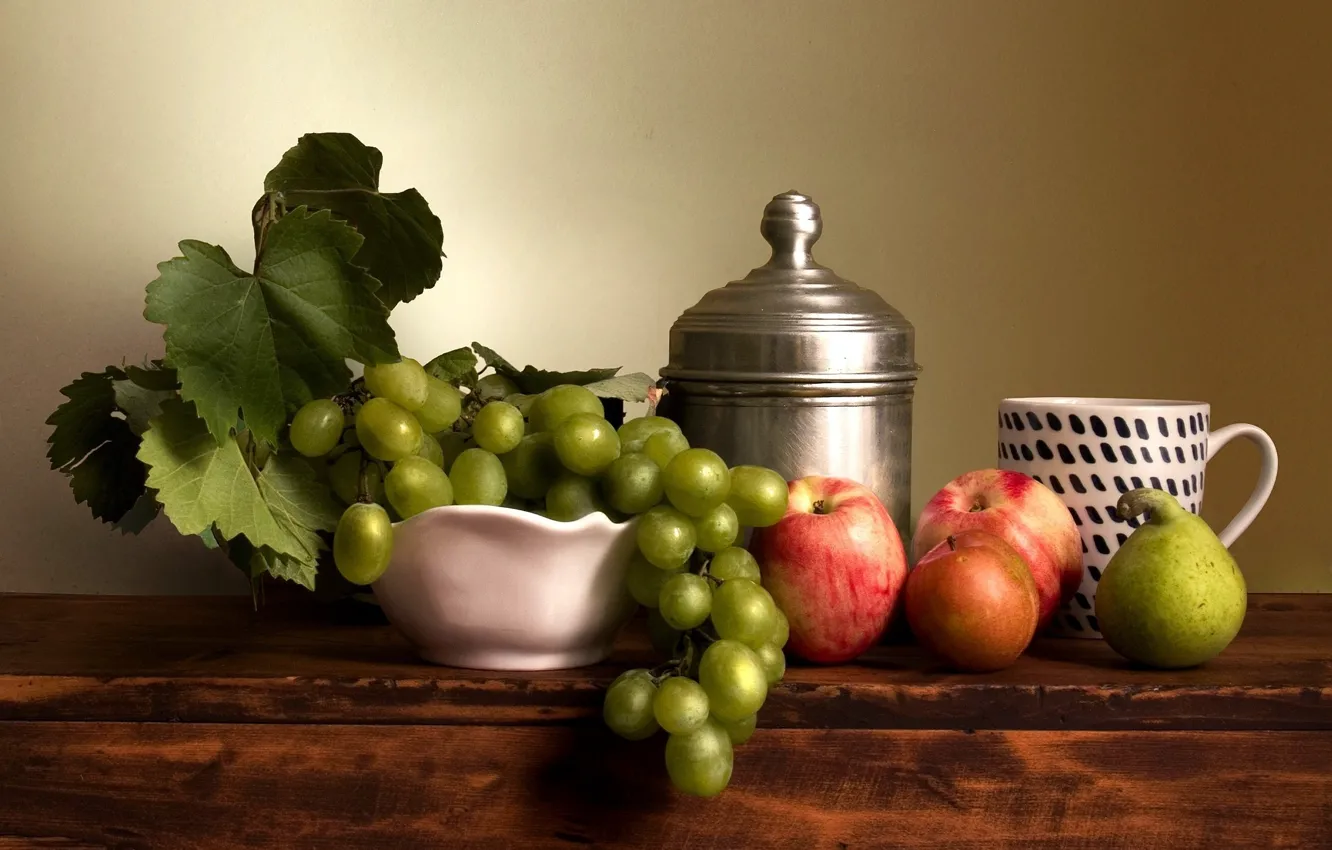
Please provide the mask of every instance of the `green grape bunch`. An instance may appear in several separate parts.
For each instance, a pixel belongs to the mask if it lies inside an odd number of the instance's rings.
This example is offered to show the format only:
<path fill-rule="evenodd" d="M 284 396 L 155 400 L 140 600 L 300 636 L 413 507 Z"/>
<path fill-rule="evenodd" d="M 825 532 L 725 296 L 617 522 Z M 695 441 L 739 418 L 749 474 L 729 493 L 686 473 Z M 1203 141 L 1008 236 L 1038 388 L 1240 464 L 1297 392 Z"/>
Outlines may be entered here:
<path fill-rule="evenodd" d="M 635 554 L 627 569 L 627 590 L 648 611 L 653 646 L 666 657 L 658 668 L 628 670 L 612 682 L 604 697 L 603 719 L 611 731 L 629 740 L 642 740 L 664 730 L 666 774 L 683 793 L 705 797 L 719 795 L 731 781 L 735 747 L 750 739 L 770 689 L 784 677 L 788 622 L 763 584 L 760 565 L 738 542 L 743 529 L 773 525 L 786 513 L 787 484 L 776 471 L 756 466 L 729 467 L 713 450 L 691 446 L 676 422 L 650 414 L 613 425 L 601 397 L 587 386 L 562 382 L 530 394 L 502 372 L 455 383 L 439 378 L 413 359 L 369 366 L 345 394 L 308 402 L 293 415 L 287 439 L 300 454 L 322 463 L 333 491 L 346 505 L 333 537 L 333 559 L 340 574 L 355 585 L 373 584 L 392 560 L 392 522 L 447 505 L 491 505 L 531 511 L 564 523 L 601 511 L 617 524 L 637 517 Z"/>

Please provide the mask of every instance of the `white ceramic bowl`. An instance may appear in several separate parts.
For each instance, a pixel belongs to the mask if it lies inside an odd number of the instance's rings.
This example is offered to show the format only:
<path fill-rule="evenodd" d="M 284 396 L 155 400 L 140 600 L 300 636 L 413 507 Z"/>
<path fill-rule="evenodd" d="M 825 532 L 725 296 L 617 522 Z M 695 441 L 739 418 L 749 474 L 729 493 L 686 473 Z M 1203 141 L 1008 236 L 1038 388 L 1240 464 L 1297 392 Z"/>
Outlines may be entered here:
<path fill-rule="evenodd" d="M 434 508 L 395 525 L 392 562 L 372 588 L 387 617 L 409 640 L 425 660 L 443 665 L 492 670 L 541 670 L 571 668 L 595 663 L 607 657 L 616 636 L 637 607 L 626 589 L 626 572 L 635 548 L 635 520 L 616 524 L 600 511 L 568 524 L 516 509 L 471 505 Z"/>

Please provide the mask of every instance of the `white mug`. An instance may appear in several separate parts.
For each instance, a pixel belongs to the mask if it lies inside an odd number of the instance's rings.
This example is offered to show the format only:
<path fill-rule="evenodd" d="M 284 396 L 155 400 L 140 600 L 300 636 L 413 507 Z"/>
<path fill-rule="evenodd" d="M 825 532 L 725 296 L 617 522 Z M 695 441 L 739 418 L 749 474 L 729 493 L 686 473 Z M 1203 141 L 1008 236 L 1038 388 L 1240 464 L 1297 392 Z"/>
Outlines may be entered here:
<path fill-rule="evenodd" d="M 1084 570 L 1080 589 L 1056 616 L 1050 632 L 1075 637 L 1100 638 L 1094 610 L 1097 583 L 1112 555 L 1140 523 L 1137 518 L 1121 519 L 1114 508 L 1122 492 L 1144 486 L 1167 491 L 1195 515 L 1201 510 L 1207 460 L 1232 439 L 1243 436 L 1257 444 L 1262 454 L 1260 477 L 1248 501 L 1218 537 L 1228 548 L 1259 514 L 1274 487 L 1278 466 L 1277 449 L 1267 433 L 1252 424 L 1234 424 L 1211 431 L 1209 404 L 1191 401 L 1065 397 L 1004 398 L 999 405 L 999 468 L 1024 472 L 1051 488 L 1066 503 L 1083 539 Z"/>

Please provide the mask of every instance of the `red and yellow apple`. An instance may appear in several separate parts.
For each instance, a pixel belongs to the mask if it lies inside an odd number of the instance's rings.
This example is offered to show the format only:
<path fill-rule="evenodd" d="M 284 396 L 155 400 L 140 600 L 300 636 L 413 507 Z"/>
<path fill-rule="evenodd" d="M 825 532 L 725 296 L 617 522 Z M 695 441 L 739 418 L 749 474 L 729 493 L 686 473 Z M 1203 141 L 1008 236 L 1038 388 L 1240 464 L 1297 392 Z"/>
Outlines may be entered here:
<path fill-rule="evenodd" d="M 788 653 L 816 663 L 841 663 L 857 657 L 878 640 L 898 610 L 908 568 L 904 544 L 887 510 L 871 490 L 855 481 L 838 477 L 810 476 L 789 482 L 788 511 L 775 525 L 754 530 L 751 547 L 761 567 L 764 585 L 790 622 Z"/>
<path fill-rule="evenodd" d="M 1030 644 L 1037 627 L 1040 601 L 1029 566 L 1006 541 L 988 532 L 972 528 L 947 537 L 917 561 L 906 581 L 903 601 L 906 619 L 919 644 L 961 672 L 985 672 L 1003 669 L 1014 663 Z"/>
<path fill-rule="evenodd" d="M 1006 541 L 1028 565 L 1040 599 L 1038 630 L 1048 625 L 1061 603 L 1071 598 L 1082 580 L 1083 562 L 1080 536 L 1067 506 L 1052 490 L 1028 475 L 1010 470 L 985 469 L 966 473 L 954 479 L 932 497 L 922 510 L 912 542 L 912 562 L 919 562 L 926 554 L 949 536 L 971 529 L 986 531 Z"/>

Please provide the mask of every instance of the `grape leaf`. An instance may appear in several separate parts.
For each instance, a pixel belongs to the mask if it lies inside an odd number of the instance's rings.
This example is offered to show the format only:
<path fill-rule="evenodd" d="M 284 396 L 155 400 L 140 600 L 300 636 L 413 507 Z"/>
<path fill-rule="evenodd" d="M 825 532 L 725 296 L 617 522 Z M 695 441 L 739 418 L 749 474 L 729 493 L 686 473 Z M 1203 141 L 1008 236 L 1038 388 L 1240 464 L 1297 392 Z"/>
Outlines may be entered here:
<path fill-rule="evenodd" d="M 147 429 L 149 421 L 160 413 L 161 405 L 165 400 L 176 396 L 175 390 L 163 391 L 145 389 L 134 381 L 129 379 L 113 381 L 113 390 L 116 407 L 124 414 L 132 432 L 139 436 Z"/>
<path fill-rule="evenodd" d="M 472 348 L 486 363 L 498 373 L 513 380 L 521 392 L 527 394 L 537 394 L 557 385 L 566 384 L 586 385 L 611 378 L 618 373 L 620 367 L 595 369 L 571 372 L 561 372 L 538 369 L 528 364 L 521 371 L 492 349 L 473 341 Z"/>
<path fill-rule="evenodd" d="M 313 561 L 322 543 L 315 531 L 335 529 L 338 513 L 326 488 L 319 484 L 310 467 L 301 460 L 274 453 L 256 479 L 234 437 L 229 435 L 219 444 L 188 403 L 171 399 L 163 405 L 162 415 L 154 419 L 144 436 L 138 458 L 149 466 L 147 484 L 157 490 L 166 515 L 183 535 L 201 534 L 212 525 L 228 540 L 243 534 L 258 547 L 268 546 L 277 553 Z"/>
<path fill-rule="evenodd" d="M 128 511 L 114 523 L 115 527 L 120 530 L 122 534 L 138 534 L 158 516 L 161 506 L 156 499 L 153 491 L 145 489 L 142 494 Z"/>
<path fill-rule="evenodd" d="M 428 373 L 441 380 L 448 382 L 452 382 L 470 375 L 475 375 L 476 369 L 476 355 L 468 347 L 462 347 L 442 354 L 427 363 L 424 367 Z"/>
<path fill-rule="evenodd" d="M 175 370 L 167 366 L 160 360 L 155 360 L 142 367 L 136 366 L 127 366 L 124 370 L 128 379 L 136 385 L 146 390 L 164 392 L 173 390 L 178 388 L 178 378 Z"/>
<path fill-rule="evenodd" d="M 584 386 L 600 397 L 617 399 L 629 402 L 642 402 L 647 401 L 650 387 L 655 386 L 655 381 L 645 373 L 632 373 L 589 383 Z"/>
<path fill-rule="evenodd" d="M 278 553 L 266 546 L 256 547 L 243 535 L 228 541 L 226 551 L 227 557 L 253 581 L 267 573 L 277 578 L 295 582 L 311 590 L 315 589 L 317 561 L 300 559 Z"/>
<path fill-rule="evenodd" d="M 424 198 L 414 189 L 393 193 L 379 192 L 379 178 L 383 157 L 379 150 L 365 145 L 348 133 L 314 133 L 303 135 L 265 179 L 265 192 L 281 193 L 283 202 L 290 207 L 301 205 L 328 211 L 351 224 L 365 239 L 353 260 L 383 284 L 377 295 L 390 308 L 401 302 L 408 302 L 436 284 L 442 269 L 442 226 Z"/>
<path fill-rule="evenodd" d="M 536 394 L 555 386 L 564 384 L 589 385 L 609 379 L 618 373 L 620 367 L 595 369 L 571 372 L 560 372 L 537 369 L 529 365 L 520 372 L 509 375 L 523 393 Z"/>
<path fill-rule="evenodd" d="M 67 399 L 45 421 L 52 427 L 47 455 L 52 468 L 69 476 L 76 502 L 87 505 L 95 518 L 107 522 L 118 522 L 129 512 L 144 493 L 145 469 L 135 457 L 139 441 L 122 411 L 117 406 L 115 383 L 126 376 L 121 370 L 111 367 L 100 373 L 85 373 L 60 391 Z"/>
<path fill-rule="evenodd" d="M 253 276 L 237 268 L 222 248 L 197 241 L 180 242 L 181 256 L 159 265 L 160 276 L 148 285 L 145 319 L 165 325 L 167 358 L 179 376 L 182 398 L 194 402 L 218 445 L 225 444 L 240 412 L 256 436 L 273 446 L 289 412 L 315 397 L 327 397 L 344 389 L 350 378 L 347 358 L 370 364 L 400 359 L 386 309 L 373 293 L 377 282 L 349 261 L 363 241 L 354 229 L 328 214 L 297 208 L 268 227 Z"/>
<path fill-rule="evenodd" d="M 471 346 L 475 353 L 482 358 L 487 365 L 503 375 L 510 377 L 518 374 L 518 370 L 508 361 L 493 350 L 474 341 Z"/>

